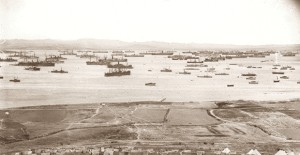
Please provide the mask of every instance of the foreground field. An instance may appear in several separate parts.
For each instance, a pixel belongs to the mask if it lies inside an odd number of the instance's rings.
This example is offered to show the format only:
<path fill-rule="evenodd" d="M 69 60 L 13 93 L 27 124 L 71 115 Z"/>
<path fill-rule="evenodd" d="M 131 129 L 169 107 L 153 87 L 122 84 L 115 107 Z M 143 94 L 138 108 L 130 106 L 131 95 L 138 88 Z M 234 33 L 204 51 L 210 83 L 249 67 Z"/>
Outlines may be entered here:
<path fill-rule="evenodd" d="M 70 145 L 92 145 L 96 144 L 111 145 L 141 145 L 145 146 L 167 144 L 171 146 L 181 147 L 181 145 L 200 147 L 208 147 L 213 149 L 219 145 L 230 145 L 234 147 L 239 151 L 241 145 L 252 147 L 259 145 L 265 149 L 269 149 L 278 146 L 295 148 L 300 142 L 300 137 L 296 134 L 300 132 L 299 100 L 284 102 L 262 102 L 242 101 L 220 102 L 188 103 L 141 102 L 127 103 L 117 103 L 77 105 L 42 106 L 7 109 L 0 111 L 0 119 L 7 120 L 5 124 L 20 124 L 13 126 L 6 126 L 0 129 L 0 151 L 4 152 L 29 148 L 52 147 Z M 9 112 L 9 119 L 6 119 L 5 112 Z M 25 133 L 29 136 L 23 139 L 22 137 Z M 268 146 L 262 144 L 273 144 Z"/>

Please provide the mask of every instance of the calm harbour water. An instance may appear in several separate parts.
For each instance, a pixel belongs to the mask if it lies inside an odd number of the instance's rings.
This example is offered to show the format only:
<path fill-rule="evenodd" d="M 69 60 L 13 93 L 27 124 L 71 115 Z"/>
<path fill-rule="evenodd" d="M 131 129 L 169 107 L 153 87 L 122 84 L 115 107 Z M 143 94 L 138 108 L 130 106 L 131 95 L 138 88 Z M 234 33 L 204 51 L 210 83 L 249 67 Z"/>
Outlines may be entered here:
<path fill-rule="evenodd" d="M 192 75 L 183 75 L 177 73 L 182 71 L 187 63 L 184 61 L 175 61 L 170 59 L 165 56 L 153 56 L 147 55 L 144 57 L 127 58 L 129 64 L 134 65 L 130 76 L 114 77 L 104 77 L 104 73 L 109 70 L 104 66 L 89 66 L 84 62 L 89 59 L 81 59 L 75 56 L 62 56 L 68 58 L 64 63 L 55 65 L 55 67 L 41 67 L 41 71 L 34 72 L 25 70 L 23 66 L 16 66 L 8 65 L 14 63 L 1 62 L 0 75 L 5 76 L 0 81 L 0 108 L 40 105 L 57 104 L 70 104 L 89 103 L 112 102 L 149 101 L 158 101 L 164 98 L 168 101 L 183 102 L 189 102 L 237 100 L 284 100 L 300 98 L 300 84 L 296 84 L 300 79 L 300 56 L 292 57 L 280 57 L 279 63 L 284 66 L 289 65 L 296 69 L 285 71 L 285 75 L 289 77 L 287 80 L 281 79 L 279 83 L 272 83 L 276 76 L 272 74 L 273 62 L 260 62 L 263 60 L 274 60 L 274 55 L 264 58 L 257 58 L 235 59 L 217 62 L 204 63 L 212 67 L 216 67 L 216 73 L 225 72 L 230 74 L 226 76 L 220 76 L 205 72 L 207 68 L 204 67 L 199 70 L 192 70 Z M 257 74 L 258 85 L 250 85 L 246 79 L 240 74 L 249 72 Z M 59 69 L 62 68 L 70 73 L 66 74 L 59 74 L 49 73 L 54 69 Z M 42 56 L 49 54 L 58 54 L 58 51 L 39 51 L 35 54 Z M 169 67 L 174 71 L 170 73 L 160 72 L 161 69 Z M 8 82 L 14 77 L 18 77 L 22 81 L 19 83 Z M 212 79 L 202 78 L 198 78 L 197 75 L 213 75 Z M 144 86 L 148 82 L 156 82 L 156 87 Z M 261 69 L 257 68 L 245 68 L 250 65 L 263 67 Z M 227 87 L 227 84 L 234 84 L 234 87 Z M 228 65 L 233 63 L 240 65 Z M 228 66 L 231 70 L 225 70 Z"/>

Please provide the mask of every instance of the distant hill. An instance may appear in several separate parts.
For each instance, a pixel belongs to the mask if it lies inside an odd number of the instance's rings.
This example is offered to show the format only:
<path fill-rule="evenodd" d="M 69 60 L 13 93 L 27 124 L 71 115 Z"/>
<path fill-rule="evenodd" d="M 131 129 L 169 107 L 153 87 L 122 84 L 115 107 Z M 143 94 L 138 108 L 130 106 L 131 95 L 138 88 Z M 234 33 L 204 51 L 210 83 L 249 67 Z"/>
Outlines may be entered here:
<path fill-rule="evenodd" d="M 210 44 L 186 43 L 179 43 L 157 42 L 152 41 L 150 42 L 127 42 L 115 40 L 86 39 L 72 40 L 52 40 L 48 39 L 42 40 L 32 40 L 15 39 L 11 40 L 7 40 L 2 44 L 0 45 L 0 49 L 3 50 L 13 49 L 20 50 L 61 50 L 72 49 L 101 50 L 214 50 L 212 49 L 218 50 L 222 49 L 227 50 L 232 50 L 236 49 L 245 50 L 249 50 L 253 49 L 260 50 L 300 50 L 300 44 L 280 45 L 244 45 Z"/>

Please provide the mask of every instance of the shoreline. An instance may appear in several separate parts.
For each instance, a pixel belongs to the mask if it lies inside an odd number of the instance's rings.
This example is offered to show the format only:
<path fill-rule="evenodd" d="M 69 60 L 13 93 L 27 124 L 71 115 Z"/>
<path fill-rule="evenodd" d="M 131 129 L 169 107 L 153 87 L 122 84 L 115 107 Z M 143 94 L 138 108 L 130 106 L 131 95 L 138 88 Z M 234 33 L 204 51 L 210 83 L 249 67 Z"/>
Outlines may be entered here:
<path fill-rule="evenodd" d="M 155 101 L 151 100 L 141 101 L 121 102 L 115 101 L 117 102 L 109 102 L 89 103 L 85 103 L 65 104 L 43 104 L 39 105 L 19 106 L 15 107 L 1 108 L 0 106 L 0 110 L 6 110 L 21 109 L 36 108 L 56 107 L 54 106 L 62 107 L 66 107 L 64 108 L 75 106 L 98 106 L 101 104 L 115 105 L 122 106 L 129 105 L 127 106 L 147 104 L 152 104 L 157 105 L 157 104 L 161 105 L 180 104 L 194 104 L 209 103 L 228 102 L 247 102 L 264 103 L 268 102 L 271 103 L 288 102 L 299 101 L 300 99 L 300 98 L 291 98 L 293 99 L 271 100 L 245 100 L 241 99 L 235 100 L 225 100 L 205 101 L 196 101 L 182 102 L 162 101 Z"/>

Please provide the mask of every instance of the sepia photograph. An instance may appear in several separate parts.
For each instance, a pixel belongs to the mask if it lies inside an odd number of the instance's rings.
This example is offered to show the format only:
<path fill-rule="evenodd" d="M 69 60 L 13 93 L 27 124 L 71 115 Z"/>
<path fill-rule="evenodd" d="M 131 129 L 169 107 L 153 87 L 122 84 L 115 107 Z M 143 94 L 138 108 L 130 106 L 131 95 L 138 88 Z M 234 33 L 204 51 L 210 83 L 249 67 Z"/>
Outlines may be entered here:
<path fill-rule="evenodd" d="M 0 155 L 300 155 L 300 0 L 0 0 Z"/>

